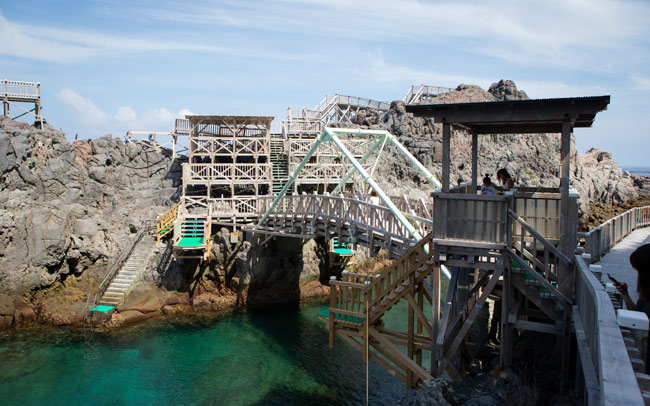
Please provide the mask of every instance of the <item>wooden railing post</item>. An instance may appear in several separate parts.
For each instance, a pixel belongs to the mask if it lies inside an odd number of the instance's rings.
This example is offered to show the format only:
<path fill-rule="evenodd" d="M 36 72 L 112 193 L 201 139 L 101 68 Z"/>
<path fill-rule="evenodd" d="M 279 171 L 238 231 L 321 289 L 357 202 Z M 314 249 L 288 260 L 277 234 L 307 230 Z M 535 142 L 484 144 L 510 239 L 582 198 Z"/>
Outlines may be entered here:
<path fill-rule="evenodd" d="M 335 337 L 335 325 L 334 327 L 335 320 L 334 309 L 336 305 L 336 286 L 330 283 L 330 295 L 329 308 L 330 306 L 329 313 L 329 347 L 332 348 L 334 347 Z M 336 276 L 331 276 L 329 281 L 336 280 Z"/>

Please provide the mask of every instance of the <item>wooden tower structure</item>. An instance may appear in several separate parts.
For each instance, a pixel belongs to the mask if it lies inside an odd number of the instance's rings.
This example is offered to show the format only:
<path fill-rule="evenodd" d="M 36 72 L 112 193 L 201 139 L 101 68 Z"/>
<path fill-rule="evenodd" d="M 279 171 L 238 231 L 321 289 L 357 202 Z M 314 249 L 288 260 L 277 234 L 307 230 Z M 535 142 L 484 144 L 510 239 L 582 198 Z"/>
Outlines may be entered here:
<path fill-rule="evenodd" d="M 501 301 L 501 364 L 504 368 L 511 363 L 514 329 L 529 330 L 558 335 L 563 342 L 562 365 L 564 386 L 568 381 L 572 312 L 574 301 L 574 254 L 577 243 L 577 196 L 569 192 L 570 172 L 570 140 L 574 128 L 591 126 L 597 114 L 609 105 L 609 96 L 594 97 L 451 104 L 410 105 L 405 108 L 416 116 L 432 118 L 443 125 L 443 157 L 441 189 L 433 194 L 433 231 L 414 246 L 388 269 L 377 275 L 344 274 L 341 280 L 330 280 L 330 307 L 320 316 L 328 325 L 331 346 L 336 333 L 411 387 L 415 387 L 418 382 L 446 372 L 454 379 L 462 376 L 467 335 L 489 296 Z M 559 189 L 517 189 L 498 196 L 477 195 L 479 134 L 536 134 L 541 133 L 561 133 L 561 180 Z M 472 137 L 472 188 L 454 189 L 450 187 L 450 158 L 451 134 L 453 127 Z M 406 331 L 387 329 L 381 317 L 401 299 L 406 299 L 408 306 L 408 321 Z M 441 272 L 449 269 L 450 278 L 446 294 L 442 296 Z M 424 364 L 423 353 L 430 349 L 431 358 L 428 366 Z M 426 315 L 429 304 L 432 310 L 430 319 Z"/>

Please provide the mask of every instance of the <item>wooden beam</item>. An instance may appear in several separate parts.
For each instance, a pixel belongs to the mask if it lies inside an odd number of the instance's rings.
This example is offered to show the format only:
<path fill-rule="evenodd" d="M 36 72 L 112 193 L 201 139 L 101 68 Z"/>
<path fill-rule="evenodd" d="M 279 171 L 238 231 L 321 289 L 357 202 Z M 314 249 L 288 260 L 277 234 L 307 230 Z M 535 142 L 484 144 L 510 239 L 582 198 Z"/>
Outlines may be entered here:
<path fill-rule="evenodd" d="M 452 277 L 450 280 L 443 307 L 443 314 L 441 322 L 440 322 L 438 335 L 436 339 L 436 343 L 441 346 L 444 342 L 444 339 L 452 307 L 453 300 L 455 293 L 457 282 L 458 274 L 458 270 L 452 270 Z"/>
<path fill-rule="evenodd" d="M 450 346 L 443 357 L 438 370 L 443 370 L 447 365 L 456 351 L 459 347 L 465 336 L 471 327 L 475 319 L 478 315 L 487 298 L 503 273 L 503 269 L 501 269 L 494 272 L 489 282 L 471 311 L 457 335 L 454 338 Z"/>
<path fill-rule="evenodd" d="M 399 379 L 406 384 L 407 383 L 407 379 L 405 375 L 399 371 L 392 365 L 387 362 L 375 354 L 371 352 L 369 354 L 369 358 L 373 360 L 389 373 Z M 356 340 L 354 336 L 347 333 L 339 332 L 339 336 L 345 340 L 349 344 L 363 354 L 364 353 L 364 349 L 363 345 Z"/>
<path fill-rule="evenodd" d="M 405 365 L 409 369 L 420 379 L 427 381 L 433 377 L 430 374 L 402 352 L 392 343 L 380 333 L 373 327 L 369 327 L 369 334 Z"/>
<path fill-rule="evenodd" d="M 450 178 L 450 150 L 451 130 L 451 126 L 448 122 L 444 122 L 443 125 L 442 150 L 442 175 L 441 179 L 442 187 L 442 191 L 446 193 L 449 192 Z"/>
<path fill-rule="evenodd" d="M 559 334 L 563 331 L 558 329 L 554 324 L 535 322 L 520 319 L 513 323 L 513 327 L 526 330 L 539 332 L 543 333 L 554 334 L 554 335 Z"/>
<path fill-rule="evenodd" d="M 476 131 L 472 131 L 472 177 L 471 181 L 472 193 L 470 194 L 476 194 L 478 183 L 478 135 Z"/>
<path fill-rule="evenodd" d="M 570 224 L 569 194 L 570 176 L 570 158 L 571 160 L 570 148 L 572 129 L 571 119 L 567 118 L 562 122 L 561 147 L 561 173 L 560 192 L 561 196 L 560 225 L 560 251 L 570 258 L 575 253 L 569 252 L 572 244 L 568 239 L 570 235 L 568 227 L 575 226 Z M 564 267 L 560 267 L 559 284 L 560 291 L 567 297 L 571 297 L 572 293 L 572 285 L 566 281 L 571 277 L 562 271 L 568 270 Z"/>
<path fill-rule="evenodd" d="M 433 298 L 432 303 L 432 324 L 431 343 L 430 366 L 431 373 L 438 376 L 436 372 L 438 369 L 438 361 L 436 355 L 436 351 L 437 345 L 436 340 L 440 327 L 439 323 L 440 319 L 440 291 L 441 287 L 440 274 L 439 253 L 438 248 L 434 246 L 436 251 L 435 253 L 436 265 L 433 272 L 432 281 Z"/>
<path fill-rule="evenodd" d="M 421 308 L 417 303 L 413 295 L 410 292 L 405 296 L 409 303 L 411 309 L 412 308 L 416 315 L 421 325 L 426 329 L 429 334 L 432 334 L 432 328 L 425 316 Z"/>

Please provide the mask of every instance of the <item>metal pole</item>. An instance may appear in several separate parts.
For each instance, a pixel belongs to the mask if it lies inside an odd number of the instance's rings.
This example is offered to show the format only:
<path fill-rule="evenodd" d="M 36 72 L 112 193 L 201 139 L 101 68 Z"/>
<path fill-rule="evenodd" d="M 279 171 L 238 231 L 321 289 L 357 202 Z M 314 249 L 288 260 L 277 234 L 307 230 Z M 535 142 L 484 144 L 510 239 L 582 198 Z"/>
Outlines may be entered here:
<path fill-rule="evenodd" d="M 326 128 L 321 134 L 316 141 L 312 146 L 307 154 L 293 172 L 286 182 L 281 190 L 275 198 L 258 223 L 258 226 L 262 226 L 262 225 L 266 220 L 278 203 L 284 196 L 287 191 L 293 183 L 297 178 L 298 174 L 316 151 L 320 144 L 321 143 L 329 138 L 329 134 Z"/>
<path fill-rule="evenodd" d="M 331 141 L 335 143 L 345 156 L 353 165 L 363 178 L 371 187 L 398 220 L 407 230 L 410 236 L 414 238 L 417 242 L 421 240 L 422 236 L 408 220 L 404 216 L 401 212 L 379 186 L 365 170 L 335 134 L 330 133 L 331 128 L 326 128 L 323 133 L 328 133 Z"/>
<path fill-rule="evenodd" d="M 356 171 L 356 167 L 352 167 L 344 177 L 339 183 L 333 191 L 332 194 L 338 193 L 345 184 L 353 175 Z M 376 148 L 379 144 L 383 142 L 383 138 L 378 138 L 375 142 L 364 155 L 360 158 L 359 162 L 363 164 Z"/>

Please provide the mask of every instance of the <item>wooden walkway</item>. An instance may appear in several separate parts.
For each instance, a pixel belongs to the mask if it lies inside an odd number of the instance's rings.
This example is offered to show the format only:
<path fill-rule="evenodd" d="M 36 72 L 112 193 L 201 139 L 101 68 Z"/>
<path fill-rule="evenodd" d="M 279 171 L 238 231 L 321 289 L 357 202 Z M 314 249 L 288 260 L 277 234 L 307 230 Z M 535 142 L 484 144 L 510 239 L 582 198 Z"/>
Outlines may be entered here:
<path fill-rule="evenodd" d="M 611 249 L 597 264 L 602 267 L 603 277 L 605 283 L 608 274 L 620 281 L 628 284 L 630 296 L 635 303 L 638 299 L 638 292 L 636 291 L 637 273 L 635 269 L 630 265 L 629 258 L 632 253 L 637 247 L 650 242 L 650 227 L 646 227 L 634 231 Z"/>

